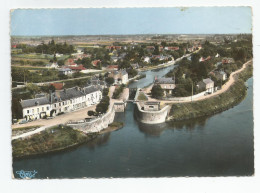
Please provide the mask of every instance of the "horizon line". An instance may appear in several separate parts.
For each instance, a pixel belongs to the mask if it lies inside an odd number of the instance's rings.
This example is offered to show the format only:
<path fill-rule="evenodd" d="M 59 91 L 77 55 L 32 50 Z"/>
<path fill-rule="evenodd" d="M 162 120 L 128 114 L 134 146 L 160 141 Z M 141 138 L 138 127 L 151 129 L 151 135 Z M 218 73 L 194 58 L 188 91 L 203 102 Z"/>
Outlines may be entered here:
<path fill-rule="evenodd" d="M 252 31 L 251 33 L 244 32 L 246 33 L 196 33 L 198 34 L 192 33 L 163 33 L 139 34 L 75 34 L 75 35 L 73 34 L 69 35 L 71 34 L 53 35 L 9 35 L 12 37 L 48 37 L 53 36 L 51 37 L 66 36 L 129 36 L 144 35 L 142 36 L 149 35 L 237 35 L 241 34 L 252 35 Z"/>

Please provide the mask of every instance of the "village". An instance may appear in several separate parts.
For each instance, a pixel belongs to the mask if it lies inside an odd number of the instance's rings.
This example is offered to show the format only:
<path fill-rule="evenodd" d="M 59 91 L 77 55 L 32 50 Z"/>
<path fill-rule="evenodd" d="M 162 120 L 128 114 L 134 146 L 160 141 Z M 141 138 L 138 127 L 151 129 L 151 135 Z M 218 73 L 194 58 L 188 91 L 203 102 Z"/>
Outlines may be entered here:
<path fill-rule="evenodd" d="M 106 115 L 110 108 L 118 112 L 123 112 L 128 102 L 135 102 L 137 109 L 135 113 L 138 121 L 150 124 L 164 123 L 168 118 L 171 104 L 177 103 L 184 103 L 202 100 L 220 94 L 229 88 L 233 80 L 232 73 L 244 67 L 242 64 L 250 57 L 250 52 L 235 57 L 229 48 L 236 49 L 237 39 L 231 40 L 224 39 L 215 43 L 211 43 L 207 40 L 182 43 L 168 43 L 164 41 L 151 44 L 132 42 L 126 45 L 121 44 L 104 46 L 98 46 L 84 48 L 80 47 L 74 48 L 70 45 L 57 43 L 53 40 L 46 44 L 32 45 L 12 44 L 13 57 L 17 58 L 22 47 L 36 51 L 45 48 L 41 54 L 30 53 L 30 55 L 44 55 L 43 52 L 49 53 L 48 49 L 55 50 L 53 56 L 45 66 L 37 67 L 35 71 L 32 66 L 23 65 L 13 64 L 13 73 L 19 76 L 13 76 L 13 83 L 17 85 L 13 89 L 13 128 L 19 128 L 41 124 L 44 128 L 52 125 L 90 122 Z M 128 85 L 145 77 L 145 71 L 168 67 L 166 66 L 175 66 L 164 77 L 155 76 L 151 84 L 144 88 L 136 88 L 134 98 L 129 99 L 130 91 Z M 70 49 L 64 59 L 64 54 L 56 52 L 62 46 Z M 48 81 L 38 81 L 40 76 L 44 77 L 45 73 Z M 83 111 L 84 113 L 75 117 L 72 112 Z M 97 131 L 102 131 L 108 124 L 113 123 L 113 116 L 107 125 Z M 38 79 L 30 78 L 38 72 Z"/>
<path fill-rule="evenodd" d="M 255 174 L 254 144 L 255 110 L 255 48 L 254 8 L 250 6 L 206 6 L 174 7 L 174 4 L 159 7 L 151 5 L 127 6 L 116 5 L 95 7 L 92 3 L 82 7 L 76 2 L 71 2 L 71 8 L 50 5 L 30 7 L 10 5 L 11 9 L 7 12 L 9 20 L 6 30 L 3 57 L 3 95 L 7 108 L 3 108 L 3 128 L 10 128 L 3 140 L 3 148 L 7 150 L 12 157 L 4 156 L 11 167 L 8 176 L 14 179 L 99 179 L 169 178 L 182 177 L 251 176 Z M 158 186 L 157 192 L 163 190 L 165 186 Z"/>

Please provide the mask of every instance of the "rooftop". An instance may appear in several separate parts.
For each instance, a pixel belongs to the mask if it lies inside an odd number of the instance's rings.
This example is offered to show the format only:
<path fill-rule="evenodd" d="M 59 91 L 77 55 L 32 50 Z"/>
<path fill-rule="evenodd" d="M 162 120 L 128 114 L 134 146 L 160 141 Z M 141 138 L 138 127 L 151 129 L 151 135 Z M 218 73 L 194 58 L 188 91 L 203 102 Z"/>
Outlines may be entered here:
<path fill-rule="evenodd" d="M 38 98 L 25 100 L 22 100 L 21 103 L 22 108 L 25 108 L 30 107 L 43 105 L 47 104 L 51 104 L 50 103 L 47 97 L 42 97 Z"/>
<path fill-rule="evenodd" d="M 205 79 L 203 79 L 203 82 L 206 84 L 214 83 L 214 81 L 213 81 L 209 78 Z"/>
<path fill-rule="evenodd" d="M 175 84 L 175 81 L 171 78 L 157 78 L 159 79 L 155 79 L 155 83 L 160 84 Z"/>

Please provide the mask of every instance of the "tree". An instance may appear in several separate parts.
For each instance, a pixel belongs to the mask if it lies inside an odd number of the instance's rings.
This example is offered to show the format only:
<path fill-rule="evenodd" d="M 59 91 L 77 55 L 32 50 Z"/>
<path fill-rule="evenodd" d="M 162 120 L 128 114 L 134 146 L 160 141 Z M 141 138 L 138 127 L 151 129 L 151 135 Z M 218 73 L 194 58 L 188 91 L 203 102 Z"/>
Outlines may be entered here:
<path fill-rule="evenodd" d="M 49 89 L 51 92 L 55 92 L 56 89 L 54 85 L 52 84 L 49 85 Z"/>
<path fill-rule="evenodd" d="M 34 95 L 40 91 L 39 87 L 36 85 L 32 83 L 28 83 L 26 86 L 26 89 L 33 95 Z"/>
<path fill-rule="evenodd" d="M 200 56 L 199 54 L 195 53 L 193 55 L 192 53 L 191 59 L 193 64 L 195 64 L 199 62 Z"/>
<path fill-rule="evenodd" d="M 153 98 L 161 98 L 164 94 L 164 92 L 160 85 L 154 85 L 152 88 L 151 93 Z"/>
<path fill-rule="evenodd" d="M 96 107 L 96 111 L 98 114 L 102 114 L 107 112 L 110 102 L 110 98 L 108 96 L 104 96 L 100 102 Z"/>
<path fill-rule="evenodd" d="M 12 118 L 15 119 L 19 119 L 23 117 L 22 108 L 21 104 L 20 103 L 18 98 L 13 98 L 12 101 Z"/>
<path fill-rule="evenodd" d="M 127 71 L 129 78 L 135 77 L 138 73 L 138 71 L 134 69 L 127 69 Z"/>
<path fill-rule="evenodd" d="M 91 110 L 89 111 L 88 112 L 88 116 L 94 116 L 95 114 L 95 112 Z"/>
<path fill-rule="evenodd" d="M 64 64 L 64 60 L 58 60 L 57 62 L 59 66 L 63 66 Z"/>
<path fill-rule="evenodd" d="M 166 47 L 167 43 L 164 41 L 162 41 L 161 44 L 161 46 Z"/>
<path fill-rule="evenodd" d="M 54 54 L 53 61 L 55 64 L 57 61 L 56 54 Z"/>
<path fill-rule="evenodd" d="M 153 54 L 155 55 L 159 55 L 160 54 L 159 50 L 159 46 L 157 45 L 156 44 L 155 49 Z"/>
<path fill-rule="evenodd" d="M 108 88 L 104 88 L 102 94 L 103 96 L 107 96 L 109 92 L 109 89 Z"/>
<path fill-rule="evenodd" d="M 107 77 L 105 80 L 107 84 L 111 85 L 114 84 L 115 81 L 113 77 Z"/>

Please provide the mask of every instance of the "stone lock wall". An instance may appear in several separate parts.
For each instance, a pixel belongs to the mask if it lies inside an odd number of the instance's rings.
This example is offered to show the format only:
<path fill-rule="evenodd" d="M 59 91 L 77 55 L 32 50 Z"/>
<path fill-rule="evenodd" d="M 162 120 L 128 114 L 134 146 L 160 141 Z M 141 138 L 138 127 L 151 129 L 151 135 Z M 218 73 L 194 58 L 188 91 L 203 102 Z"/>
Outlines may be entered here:
<path fill-rule="evenodd" d="M 146 111 L 142 110 L 140 105 L 137 101 L 135 109 L 135 116 L 137 120 L 143 123 L 149 124 L 153 124 L 164 123 L 167 117 L 168 113 L 170 109 L 170 106 L 166 106 L 162 109 L 158 111 Z"/>
<path fill-rule="evenodd" d="M 73 128 L 73 129 L 77 129 L 84 132 L 85 133 L 89 133 L 98 132 L 108 127 L 108 125 L 112 123 L 114 121 L 115 113 L 115 109 L 113 104 L 111 105 L 110 106 L 108 112 L 102 116 L 88 122 L 68 123 L 67 125 Z"/>

